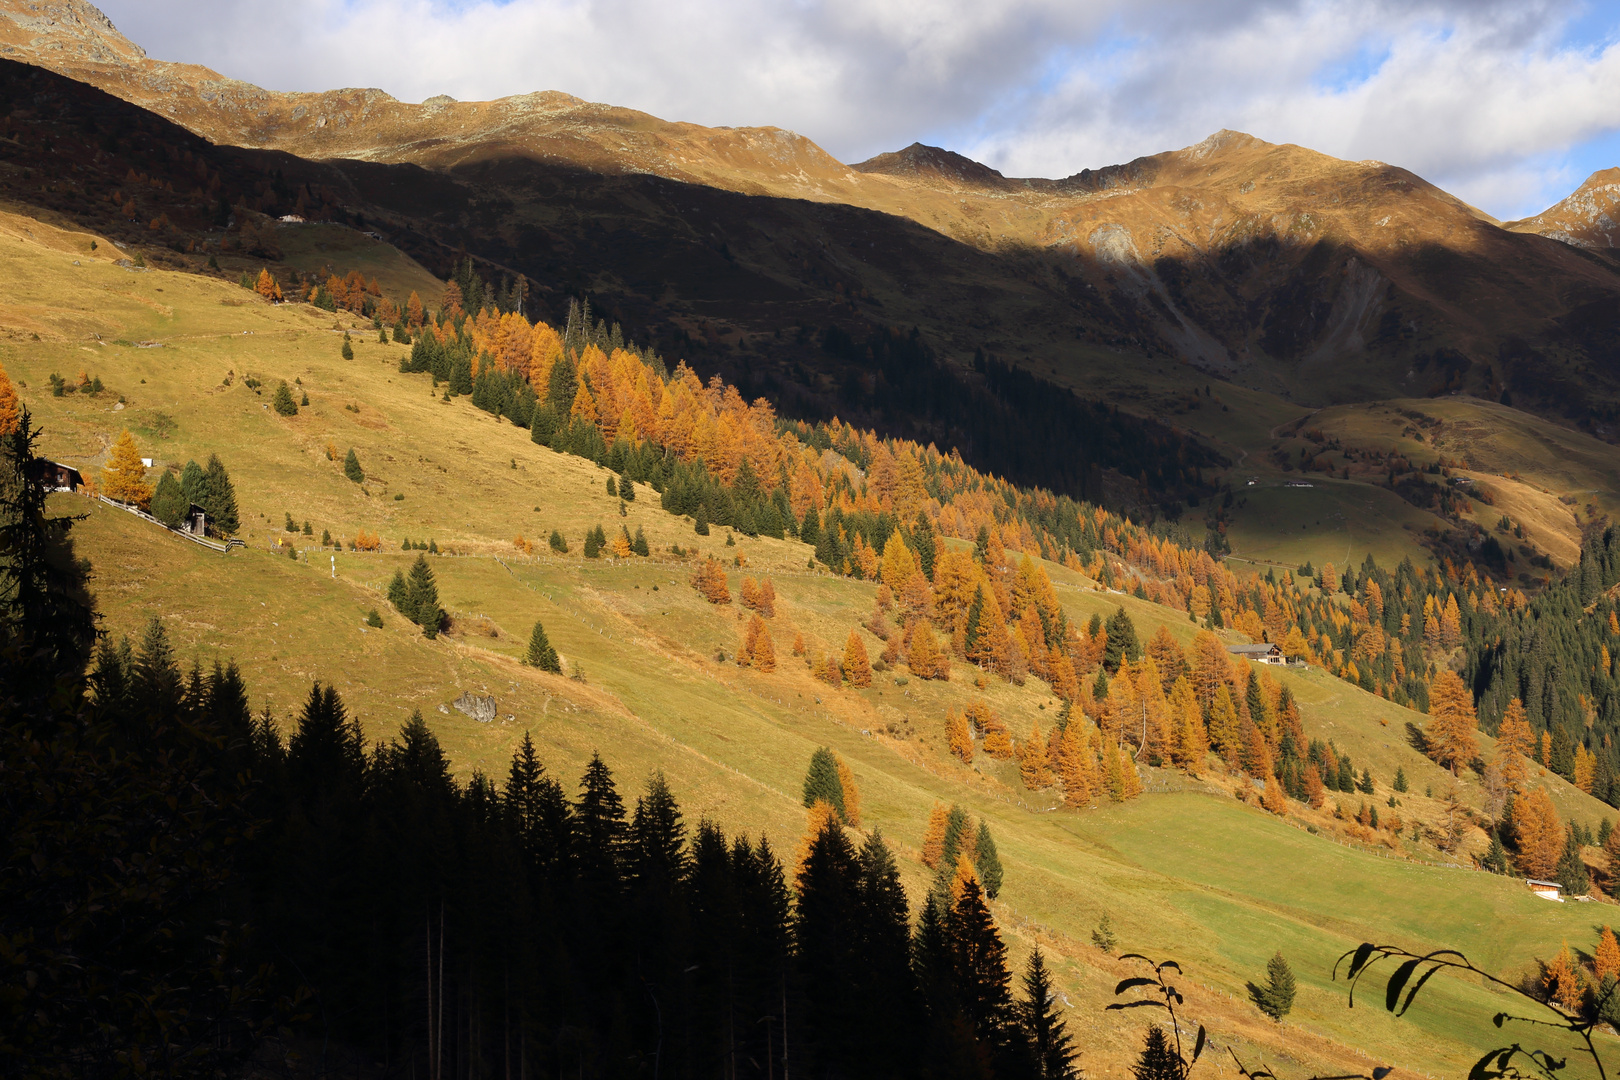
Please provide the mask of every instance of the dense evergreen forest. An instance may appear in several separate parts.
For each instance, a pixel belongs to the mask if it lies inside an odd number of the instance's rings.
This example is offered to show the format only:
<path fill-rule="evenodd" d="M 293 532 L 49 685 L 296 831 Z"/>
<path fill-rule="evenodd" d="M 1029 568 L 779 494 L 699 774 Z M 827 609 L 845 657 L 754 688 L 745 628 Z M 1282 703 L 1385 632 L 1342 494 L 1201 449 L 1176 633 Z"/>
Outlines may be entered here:
<path fill-rule="evenodd" d="M 877 831 L 860 838 L 822 808 L 789 865 L 765 837 L 726 836 L 710 821 L 688 822 L 662 776 L 647 777 L 629 806 L 606 762 L 593 757 L 574 794 L 546 770 L 527 737 L 503 777 L 456 781 L 435 738 L 417 714 L 390 743 L 368 747 L 334 688 L 314 685 L 284 741 L 274 716 L 250 714 L 247 689 L 233 665 L 182 672 L 157 619 L 138 643 L 96 641 L 95 615 L 70 543 L 71 520 L 46 516 L 26 418 L 1 453 L 0 760 L 0 831 L 5 847 L 0 884 L 0 1074 L 21 1076 L 210 1075 L 251 1054 L 294 1046 L 317 1075 L 340 1052 L 379 1075 L 443 1078 L 506 1076 L 922 1076 L 1073 1077 L 1074 1054 L 1037 954 L 1017 987 L 975 871 L 965 859 L 941 876 L 920 912 L 910 911 L 893 857 Z"/>

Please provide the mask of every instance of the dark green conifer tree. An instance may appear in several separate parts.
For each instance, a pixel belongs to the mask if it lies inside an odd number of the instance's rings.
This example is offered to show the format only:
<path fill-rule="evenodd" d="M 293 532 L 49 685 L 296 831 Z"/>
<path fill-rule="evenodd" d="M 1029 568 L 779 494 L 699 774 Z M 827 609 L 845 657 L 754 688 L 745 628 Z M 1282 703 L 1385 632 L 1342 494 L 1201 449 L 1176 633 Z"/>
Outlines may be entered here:
<path fill-rule="evenodd" d="M 344 462 L 344 472 L 347 478 L 356 483 L 364 482 L 365 474 L 358 460 L 355 450 L 351 447 L 347 452 Z"/>
<path fill-rule="evenodd" d="M 567 542 L 558 529 L 554 529 L 551 533 L 548 543 L 551 550 L 556 553 L 561 554 L 566 554 L 569 549 Z"/>
<path fill-rule="evenodd" d="M 1185 1080 L 1186 1064 L 1177 1052 L 1163 1029 L 1156 1024 L 1150 1024 L 1146 1032 L 1143 1047 L 1135 1064 L 1130 1067 L 1134 1080 Z"/>
<path fill-rule="evenodd" d="M 1056 1002 L 1056 993 L 1040 949 L 1036 947 L 1031 953 L 1023 979 L 1024 999 L 1019 1005 L 1020 1022 L 1029 1057 L 1029 1073 L 1033 1080 L 1079 1080 L 1079 1072 L 1075 1064 L 1078 1054 Z"/>
<path fill-rule="evenodd" d="M 537 620 L 533 629 L 525 657 L 525 663 L 545 671 L 561 674 L 560 660 L 555 650 L 551 645 L 541 622 Z"/>
<path fill-rule="evenodd" d="M 706 536 L 710 534 L 710 529 L 707 515 L 706 508 L 700 505 L 697 510 L 694 531 L 697 535 Z"/>
<path fill-rule="evenodd" d="M 178 529 L 185 520 L 189 507 L 180 484 L 172 472 L 165 470 L 160 477 L 150 504 L 150 511 L 153 517 L 166 526 L 172 529 Z"/>
<path fill-rule="evenodd" d="M 283 379 L 278 385 L 273 395 L 272 404 L 273 409 L 281 416 L 288 417 L 296 415 L 299 407 L 292 395 L 290 388 Z"/>
<path fill-rule="evenodd" d="M 1106 637 L 1103 668 L 1111 673 L 1117 671 L 1122 661 L 1127 659 L 1134 662 L 1141 658 L 1142 650 L 1133 622 L 1121 604 L 1105 624 Z"/>
<path fill-rule="evenodd" d="M 1554 875 L 1561 884 L 1567 894 L 1574 896 L 1586 896 L 1590 892 L 1591 884 L 1590 874 L 1580 854 L 1580 841 L 1572 825 L 1566 837 L 1566 844 Z"/>
<path fill-rule="evenodd" d="M 621 475 L 618 480 L 618 492 L 621 498 L 626 502 L 633 502 L 635 498 L 634 482 L 626 475 Z"/>
<path fill-rule="evenodd" d="M 1003 881 L 1003 868 L 986 820 L 981 818 L 976 839 L 974 856 L 975 868 L 984 887 L 986 895 L 991 899 L 997 898 Z"/>
<path fill-rule="evenodd" d="M 208 517 L 210 527 L 219 535 L 230 536 L 239 531 L 240 524 L 234 487 L 224 466 L 217 454 L 210 454 L 206 467 L 202 471 L 198 489 L 199 497 L 193 500 L 203 507 Z M 186 486 L 182 475 L 182 487 Z"/>
<path fill-rule="evenodd" d="M 440 606 L 434 575 L 424 556 L 419 554 L 406 578 L 404 604 L 400 609 L 402 613 L 422 627 L 425 635 L 431 639 L 436 637 L 444 619 L 444 612 Z"/>
<path fill-rule="evenodd" d="M 799 539 L 803 542 L 812 546 L 818 545 L 821 535 L 820 519 L 816 509 L 813 505 L 806 509 L 802 522 L 799 527 Z"/>
<path fill-rule="evenodd" d="M 1277 951 L 1267 964 L 1267 981 L 1263 987 L 1250 984 L 1251 996 L 1261 1011 L 1278 1022 L 1291 1011 L 1296 992 L 1295 980 L 1291 969 L 1281 953 Z"/>
<path fill-rule="evenodd" d="M 646 538 L 642 527 L 639 524 L 631 544 L 633 553 L 639 556 L 646 557 L 650 557 L 650 547 Z"/>
<path fill-rule="evenodd" d="M 834 808 L 841 820 L 845 817 L 846 811 L 842 784 L 838 771 L 836 758 L 830 748 L 820 747 L 813 753 L 803 786 L 803 805 L 810 808 L 816 801 L 825 801 Z"/>

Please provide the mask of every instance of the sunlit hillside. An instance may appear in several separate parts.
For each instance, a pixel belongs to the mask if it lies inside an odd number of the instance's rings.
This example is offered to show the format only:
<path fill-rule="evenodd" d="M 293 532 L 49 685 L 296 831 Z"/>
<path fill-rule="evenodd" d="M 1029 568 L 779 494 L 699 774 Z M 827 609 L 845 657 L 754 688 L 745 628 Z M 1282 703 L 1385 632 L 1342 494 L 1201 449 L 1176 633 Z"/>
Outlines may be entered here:
<path fill-rule="evenodd" d="M 983 700 L 1021 744 L 1060 723 L 1089 724 L 1033 675 L 1017 684 L 953 659 L 947 681 L 920 677 L 900 658 L 875 673 L 870 687 L 830 686 L 810 669 L 857 634 L 875 661 L 885 644 L 865 629 L 878 595 L 874 582 L 830 573 L 807 544 L 715 526 L 706 537 L 643 484 L 622 507 L 602 466 L 534 443 L 526 431 L 399 369 L 408 346 L 379 343 L 370 322 L 300 304 L 270 305 L 231 280 L 126 266 L 107 241 L 8 215 L 0 229 L 0 359 L 43 432 L 42 453 L 98 477 L 114 437 L 128 428 L 154 472 L 218 454 L 235 482 L 245 548 L 224 556 L 98 500 L 58 494 L 54 508 L 87 516 L 74 531 L 110 636 L 135 635 L 159 618 L 185 664 L 235 659 L 259 708 L 286 727 L 313 679 L 334 685 L 360 719 L 367 740 L 390 739 L 417 709 L 449 752 L 456 774 L 503 776 L 516 742 L 530 732 L 548 769 L 570 782 L 599 750 L 630 793 L 661 768 L 693 822 L 702 815 L 792 850 L 806 824 L 800 793 L 811 752 L 828 745 L 854 769 L 864 830 L 880 829 L 899 853 L 914 906 L 931 879 L 919 858 L 932 807 L 956 802 L 990 825 L 1007 875 L 994 913 L 1018 961 L 1037 943 L 1051 955 L 1089 1076 L 1118 1075 L 1141 1041 L 1136 1017 L 1104 1012 L 1116 980 L 1133 971 L 1091 945 L 1091 933 L 1106 912 L 1124 948 L 1180 959 L 1188 971 L 1188 1013 L 1210 1029 L 1217 1049 L 1293 1070 L 1361 1071 L 1370 1059 L 1399 1065 L 1399 1076 L 1453 1075 L 1478 1058 L 1499 1000 L 1471 983 L 1435 983 L 1434 996 L 1401 1021 L 1375 1008 L 1350 1009 L 1329 974 L 1335 957 L 1364 939 L 1463 949 L 1489 969 L 1515 978 L 1567 941 L 1589 949 L 1602 909 L 1536 900 L 1518 880 L 1469 870 L 1485 839 L 1469 822 L 1447 839 L 1450 775 L 1411 747 L 1406 726 L 1426 719 L 1318 667 L 1278 669 L 1310 739 L 1329 741 L 1373 780 L 1374 794 L 1331 792 L 1321 811 L 1291 799 L 1280 816 L 1261 808 L 1253 782 L 1212 756 L 1191 770 L 1140 766 L 1141 796 L 1066 808 L 1057 787 L 1029 790 L 1016 763 L 978 750 L 966 765 L 947 746 L 947 714 Z M 1181 610 L 1105 588 L 1078 557 L 1068 567 L 1032 548 L 1068 623 L 1079 628 L 1126 610 L 1144 643 L 1162 628 L 1186 651 L 1199 627 Z M 388 581 L 427 543 L 449 629 L 430 641 L 387 602 Z M 774 672 L 735 662 L 750 613 L 739 601 L 744 576 L 773 582 Z M 1262 1017 L 1244 991 L 1277 949 L 1289 956 L 1302 985 L 1295 1011 L 1281 1027 Z M 1611 810 L 1553 775 L 1536 770 L 1564 819 L 1594 827 Z M 650 555 L 585 559 L 583 538 L 597 524 L 610 536 L 644 534 Z M 732 604 L 712 605 L 691 586 L 694 570 L 710 555 L 723 561 Z M 562 657 L 561 676 L 520 663 L 537 619 Z M 1368 803 L 1404 822 L 1398 834 L 1349 821 Z M 269 407 L 282 380 L 309 403 L 286 417 Z M 481 721 L 454 707 L 464 695 L 494 698 L 494 718 Z M 1456 788 L 1464 806 L 1487 805 L 1478 777 L 1466 771 Z M 104 390 L 52 395 L 52 374 L 76 384 L 81 371 Z M 350 448 L 366 473 L 362 483 L 344 476 Z M 359 534 L 379 536 L 379 551 L 350 550 Z M 944 548 L 965 553 L 972 541 L 944 536 Z M 355 359 L 340 356 L 347 330 Z"/>

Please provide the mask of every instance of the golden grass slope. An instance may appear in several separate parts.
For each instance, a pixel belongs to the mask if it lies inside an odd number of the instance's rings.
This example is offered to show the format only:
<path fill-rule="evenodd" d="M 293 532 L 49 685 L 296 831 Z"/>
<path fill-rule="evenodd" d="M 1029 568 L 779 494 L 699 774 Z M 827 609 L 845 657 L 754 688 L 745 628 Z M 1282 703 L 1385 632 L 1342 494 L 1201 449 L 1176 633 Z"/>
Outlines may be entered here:
<path fill-rule="evenodd" d="M 220 452 L 236 481 L 248 549 L 222 557 L 113 508 L 60 495 L 61 507 L 91 513 L 77 532 L 110 633 L 136 633 L 153 615 L 163 620 L 184 660 L 236 659 L 255 701 L 287 724 L 313 678 L 334 683 L 373 739 L 390 737 L 413 708 L 422 710 L 463 777 L 476 768 L 498 777 L 525 730 L 567 786 L 598 748 L 632 792 L 653 769 L 665 770 L 691 821 L 704 815 L 791 848 L 804 821 L 798 793 L 810 751 L 828 744 L 851 764 L 862 790 L 864 819 L 897 846 L 914 899 L 927 883 L 916 853 L 933 803 L 956 801 L 990 822 L 1008 872 L 997 915 L 1018 962 L 1036 942 L 1050 953 L 1091 1073 L 1121 1068 L 1139 1043 L 1139 1029 L 1101 1011 L 1126 968 L 1086 943 L 1100 913 L 1111 912 L 1125 946 L 1187 963 L 1189 1013 L 1245 1056 L 1341 1072 L 1366 1066 L 1358 1051 L 1401 1065 L 1403 1076 L 1462 1068 L 1486 1045 L 1497 1000 L 1473 985 L 1437 984 L 1432 1004 L 1400 1022 L 1374 1009 L 1348 1010 L 1327 975 L 1336 954 L 1364 939 L 1394 939 L 1413 947 L 1459 945 L 1509 976 L 1568 941 L 1587 943 L 1597 912 L 1532 899 L 1518 882 L 1450 867 L 1432 845 L 1400 842 L 1404 858 L 1331 839 L 1325 816 L 1275 819 L 1227 794 L 1238 783 L 1217 767 L 1200 780 L 1149 770 L 1149 793 L 1132 804 L 1080 812 L 1054 809 L 1051 793 L 1025 793 L 1003 764 L 960 765 L 944 751 L 943 715 L 978 694 L 960 663 L 948 684 L 883 673 L 868 690 L 831 690 L 789 652 L 797 633 L 815 650 L 836 648 L 872 607 L 873 587 L 810 569 L 806 547 L 790 541 L 694 536 L 690 521 L 663 513 L 645 488 L 621 518 L 600 468 L 534 445 L 519 428 L 431 394 L 426 378 L 396 372 L 402 348 L 357 335 L 355 361 L 342 361 L 331 315 L 295 305 L 270 307 L 227 283 L 175 273 L 131 271 L 29 238 L 25 221 L 0 231 L 0 259 L 28 273 L 0 275 L 0 303 L 41 312 L 41 340 L 8 325 L 0 356 L 44 430 L 44 452 L 95 472 L 110 436 L 130 425 L 159 467 Z M 1330 738 L 1376 775 L 1381 801 L 1397 766 L 1412 780 L 1399 814 L 1433 823 L 1448 777 L 1405 745 L 1404 724 L 1421 718 L 1318 672 L 1288 674 L 1311 736 Z M 737 605 L 713 607 L 685 584 L 693 563 L 668 554 L 672 544 L 727 558 L 734 591 L 742 572 L 768 573 L 777 587 L 776 674 L 759 674 L 731 662 L 743 628 Z M 429 642 L 389 610 L 382 594 L 406 536 L 456 551 L 431 561 L 455 631 Z M 1144 638 L 1163 625 L 1185 643 L 1194 630 L 1183 614 L 1103 591 L 1074 572 L 1046 567 L 1071 619 L 1127 608 Z M 1295 1014 L 1279 1029 L 1246 1002 L 1243 987 L 1278 947 L 1290 956 L 1303 986 Z M 983 694 L 1021 738 L 1037 720 L 1049 730 L 1057 704 L 1034 679 L 1022 687 L 991 680 Z M 577 552 L 585 528 L 644 528 L 656 557 L 587 563 Z M 286 515 L 346 538 L 362 528 L 383 535 L 381 553 L 322 552 L 282 528 Z M 517 664 L 536 618 L 583 683 Z M 301 382 L 312 404 L 281 419 L 242 380 Z M 100 398 L 42 394 L 48 374 L 85 368 L 109 386 Z M 1594 823 L 1605 809 L 1553 777 L 1544 777 L 1565 815 Z M 450 707 L 464 691 L 495 696 L 498 718 L 483 725 Z M 363 486 L 347 481 L 338 462 L 351 445 L 369 474 Z M 550 556 L 543 541 L 553 527 L 568 536 L 573 553 Z M 538 544 L 534 557 L 518 553 L 518 533 Z M 362 624 L 373 606 L 384 614 L 380 631 Z"/>

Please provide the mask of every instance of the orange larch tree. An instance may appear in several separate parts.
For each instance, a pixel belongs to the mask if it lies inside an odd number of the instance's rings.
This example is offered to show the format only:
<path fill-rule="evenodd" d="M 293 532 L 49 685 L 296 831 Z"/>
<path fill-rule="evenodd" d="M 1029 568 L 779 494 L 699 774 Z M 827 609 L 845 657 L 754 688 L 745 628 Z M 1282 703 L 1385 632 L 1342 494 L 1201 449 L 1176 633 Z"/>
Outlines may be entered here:
<path fill-rule="evenodd" d="M 125 428 L 113 445 L 107 466 L 103 470 L 103 492 L 108 498 L 144 509 L 149 505 L 154 490 L 146 480 L 146 471 L 132 434 Z"/>
<path fill-rule="evenodd" d="M 0 366 L 0 437 L 15 433 L 21 421 L 21 412 L 16 391 L 3 366 Z"/>
<path fill-rule="evenodd" d="M 691 580 L 693 586 L 705 599 L 714 604 L 730 604 L 731 598 L 723 565 L 711 555 L 695 571 Z"/>
<path fill-rule="evenodd" d="M 1425 732 L 1429 753 L 1439 764 L 1457 774 L 1460 768 L 1472 762 L 1478 754 L 1477 719 L 1471 692 L 1458 675 L 1448 668 L 1441 671 L 1436 677 L 1430 691 L 1430 721 Z"/>
<path fill-rule="evenodd" d="M 866 649 L 858 631 L 852 630 L 847 638 L 842 661 L 843 676 L 854 686 L 860 688 L 871 687 L 872 673 Z"/>

